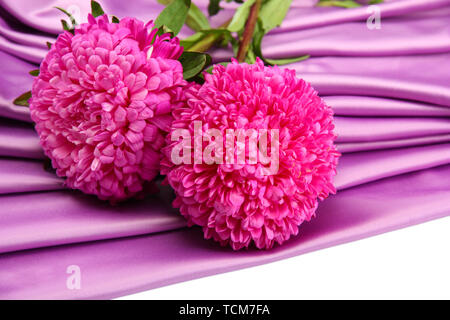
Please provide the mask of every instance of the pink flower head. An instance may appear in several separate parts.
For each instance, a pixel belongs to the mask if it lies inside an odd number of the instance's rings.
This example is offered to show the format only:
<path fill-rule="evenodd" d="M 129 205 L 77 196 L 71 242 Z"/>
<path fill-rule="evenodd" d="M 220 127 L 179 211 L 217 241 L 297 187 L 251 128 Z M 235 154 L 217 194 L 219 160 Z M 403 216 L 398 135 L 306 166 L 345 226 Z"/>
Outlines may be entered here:
<path fill-rule="evenodd" d="M 308 221 L 314 216 L 319 199 L 324 199 L 335 190 L 332 181 L 340 154 L 336 150 L 332 109 L 323 102 L 311 85 L 296 77 L 295 71 L 264 66 L 262 60 L 253 65 L 234 61 L 226 66 L 216 65 L 211 74 L 205 74 L 205 84 L 191 86 L 186 89 L 187 104 L 174 109 L 174 120 L 167 138 L 168 143 L 164 150 L 161 172 L 167 175 L 168 183 L 174 188 L 176 195 L 174 206 L 179 207 L 182 215 L 187 218 L 189 224 L 202 226 L 206 238 L 212 238 L 223 245 L 230 244 L 235 251 L 253 243 L 259 248 L 269 249 L 276 243 L 280 244 L 298 233 L 298 227 L 304 220 Z M 261 162 L 241 164 L 195 162 L 175 164 L 172 151 L 179 148 L 180 140 L 172 139 L 177 130 L 187 130 L 195 148 L 195 128 L 192 124 L 201 120 L 203 131 L 214 127 L 222 134 L 225 150 L 228 143 L 225 137 L 228 130 L 269 130 L 276 129 L 279 134 L 279 168 L 273 175 L 263 175 L 268 165 Z M 205 140 L 200 140 L 205 151 Z M 250 155 L 247 146 L 244 154 Z"/>
<path fill-rule="evenodd" d="M 113 201 L 123 200 L 140 193 L 146 181 L 150 181 L 159 173 L 160 151 L 165 142 L 164 138 L 172 120 L 171 109 L 181 103 L 184 85 L 182 65 L 177 60 L 183 51 L 177 38 L 170 38 L 169 34 L 158 35 L 151 22 L 146 24 L 134 18 L 124 18 L 118 23 L 110 23 L 106 15 L 96 18 L 89 14 L 88 23 L 83 24 L 72 33 L 66 32 L 60 35 L 40 66 L 40 74 L 33 83 L 30 107 L 32 117 L 46 155 L 50 157 L 58 175 L 67 178 L 66 183 L 69 187 Z"/>

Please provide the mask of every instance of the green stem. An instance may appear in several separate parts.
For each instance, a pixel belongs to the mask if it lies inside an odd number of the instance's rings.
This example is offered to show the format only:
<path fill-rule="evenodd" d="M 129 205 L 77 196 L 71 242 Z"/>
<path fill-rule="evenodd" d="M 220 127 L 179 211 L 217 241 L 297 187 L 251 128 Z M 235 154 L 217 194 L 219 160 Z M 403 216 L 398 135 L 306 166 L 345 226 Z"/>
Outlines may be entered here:
<path fill-rule="evenodd" d="M 258 17 L 259 11 L 261 7 L 262 0 L 256 0 L 254 4 L 252 5 L 250 13 L 246 24 L 241 42 L 238 51 L 236 59 L 240 62 L 244 62 L 248 52 L 253 36 L 256 24 Z"/>
<path fill-rule="evenodd" d="M 209 34 L 204 38 L 200 41 L 196 43 L 191 47 L 190 46 L 189 51 L 200 52 L 206 52 L 210 49 L 218 42 L 222 39 L 222 35 L 216 34 Z M 230 19 L 218 27 L 221 29 L 226 29 L 232 20 Z"/>

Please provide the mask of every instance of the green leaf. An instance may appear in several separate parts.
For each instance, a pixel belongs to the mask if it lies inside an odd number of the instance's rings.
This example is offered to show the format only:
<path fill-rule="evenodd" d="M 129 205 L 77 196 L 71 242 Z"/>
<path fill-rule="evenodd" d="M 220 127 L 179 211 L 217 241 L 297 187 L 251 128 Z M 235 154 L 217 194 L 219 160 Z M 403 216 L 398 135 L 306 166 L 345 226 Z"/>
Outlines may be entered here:
<path fill-rule="evenodd" d="M 258 57 L 262 59 L 266 64 L 273 65 L 283 65 L 292 63 L 308 59 L 311 56 L 307 55 L 303 55 L 298 57 L 279 59 L 268 59 L 263 56 L 261 46 L 263 38 L 266 34 L 266 30 L 262 28 L 263 22 L 259 18 L 255 29 L 253 41 L 253 48 L 252 52 Z"/>
<path fill-rule="evenodd" d="M 208 12 L 209 16 L 213 16 L 217 14 L 222 8 L 220 6 L 220 0 L 210 0 L 208 7 Z"/>
<path fill-rule="evenodd" d="M 224 8 L 220 7 L 220 0 L 210 0 L 209 3 L 208 8 L 208 12 L 210 16 L 212 16 L 216 15 L 219 11 L 223 9 Z M 233 2 L 234 1 L 236 3 L 243 4 L 244 2 L 244 0 L 226 0 L 227 3 Z"/>
<path fill-rule="evenodd" d="M 120 21 L 118 17 L 114 16 L 112 16 L 112 23 L 119 23 Z"/>
<path fill-rule="evenodd" d="M 271 59 L 265 58 L 264 61 L 265 62 L 271 65 L 284 65 L 293 63 L 305 60 L 311 57 L 309 56 L 311 55 L 303 55 L 303 56 L 291 58 L 277 59 Z"/>
<path fill-rule="evenodd" d="M 250 12 L 251 6 L 254 4 L 255 0 L 248 0 L 242 4 L 236 11 L 227 29 L 232 32 L 237 32 L 241 31 L 244 27 Z"/>
<path fill-rule="evenodd" d="M 74 30 L 70 28 L 67 22 L 68 21 L 62 20 L 61 19 L 61 23 L 64 30 L 69 32 L 74 33 Z"/>
<path fill-rule="evenodd" d="M 196 33 L 184 39 L 180 40 L 180 45 L 184 47 L 184 49 L 189 49 L 190 47 L 204 38 L 206 34 L 205 33 L 200 31 L 201 32 L 196 32 Z"/>
<path fill-rule="evenodd" d="M 189 9 L 187 18 L 186 19 L 186 25 L 190 27 L 193 31 L 198 31 L 211 28 L 209 22 L 207 18 L 199 8 L 193 3 L 191 3 L 190 9 Z"/>
<path fill-rule="evenodd" d="M 155 21 L 155 27 L 158 28 L 165 26 L 168 28 L 176 35 L 178 34 L 185 22 L 191 4 L 191 0 L 175 0 L 169 4 L 159 15 Z"/>
<path fill-rule="evenodd" d="M 233 51 L 233 55 L 236 56 L 237 56 L 237 55 L 239 48 L 239 41 L 237 39 L 233 38 L 232 37 L 230 41 L 232 46 Z"/>
<path fill-rule="evenodd" d="M 202 71 L 211 63 L 211 58 L 208 54 L 196 52 L 184 51 L 179 60 L 183 67 L 183 78 L 187 80 L 192 78 L 199 74 Z"/>
<path fill-rule="evenodd" d="M 13 102 L 15 105 L 22 106 L 29 106 L 29 104 L 28 102 L 31 97 L 31 91 L 29 91 L 25 93 L 16 98 Z"/>
<path fill-rule="evenodd" d="M 39 69 L 35 69 L 37 70 L 33 70 L 29 72 L 30 75 L 35 76 L 35 77 L 39 75 L 40 71 Z"/>
<path fill-rule="evenodd" d="M 157 33 L 157 35 L 159 35 L 166 34 L 166 33 L 170 34 L 170 36 L 172 39 L 175 35 L 173 31 L 169 28 L 166 26 L 164 25 L 160 27 Z"/>
<path fill-rule="evenodd" d="M 104 11 L 99 3 L 93 0 L 91 0 L 91 12 L 94 17 L 96 17 L 100 16 L 104 14 Z"/>
<path fill-rule="evenodd" d="M 382 3 L 385 1 L 383 0 L 370 0 L 368 4 L 370 5 Z"/>
<path fill-rule="evenodd" d="M 245 59 L 245 62 L 249 64 L 254 64 L 256 61 L 257 56 L 256 55 L 254 51 L 252 46 L 248 49 L 247 55 Z"/>
<path fill-rule="evenodd" d="M 73 27 L 77 25 L 78 24 L 76 20 L 75 19 L 72 14 L 71 14 L 67 11 L 65 9 L 58 7 L 54 7 L 59 10 L 68 16 L 70 20 Z"/>
<path fill-rule="evenodd" d="M 271 30 L 280 25 L 283 21 L 288 11 L 291 4 L 292 0 L 269 0 L 263 3 L 259 15 L 260 20 L 261 18 L 263 29 L 267 32 Z"/>
<path fill-rule="evenodd" d="M 221 39 L 227 43 L 232 39 L 231 33 L 226 29 L 218 28 L 220 29 L 213 29 L 203 30 L 196 33 L 191 36 L 180 41 L 180 43 L 186 50 L 188 49 L 192 51 L 205 52 L 215 43 L 220 39 Z"/>
<path fill-rule="evenodd" d="M 333 6 L 345 8 L 356 8 L 361 6 L 362 5 L 358 3 L 353 0 L 320 0 L 317 6 Z"/>
<path fill-rule="evenodd" d="M 199 8 L 192 1 L 191 3 L 186 20 L 186 25 L 190 28 L 195 31 L 198 31 L 211 28 L 209 22 L 207 18 Z M 167 6 L 173 2 L 173 0 L 157 0 L 158 2 L 159 3 Z"/>
<path fill-rule="evenodd" d="M 47 41 L 46 43 L 49 50 L 50 48 L 51 50 L 52 43 L 51 43 Z"/>

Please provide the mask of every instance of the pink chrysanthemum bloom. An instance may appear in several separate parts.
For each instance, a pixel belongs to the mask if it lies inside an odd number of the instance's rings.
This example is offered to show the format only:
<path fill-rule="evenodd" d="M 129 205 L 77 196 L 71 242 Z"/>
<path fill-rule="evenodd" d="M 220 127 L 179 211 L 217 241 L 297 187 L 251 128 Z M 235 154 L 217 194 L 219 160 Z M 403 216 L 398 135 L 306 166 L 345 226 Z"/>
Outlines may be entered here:
<path fill-rule="evenodd" d="M 259 248 L 269 249 L 276 243 L 280 244 L 297 234 L 299 225 L 313 217 L 318 204 L 318 199 L 324 199 L 335 190 L 332 182 L 339 155 L 334 144 L 335 137 L 332 111 L 309 84 L 295 76 L 295 71 L 264 66 L 259 59 L 255 65 L 241 64 L 234 61 L 226 66 L 216 65 L 212 74 L 205 74 L 205 84 L 191 86 L 186 90 L 187 103 L 174 110 L 174 120 L 164 150 L 161 172 L 167 175 L 168 183 L 174 188 L 176 195 L 174 206 L 179 207 L 182 215 L 187 218 L 189 224 L 202 226 L 206 238 L 212 238 L 224 245 L 230 244 L 234 250 L 249 246 L 252 242 Z M 173 160 L 174 154 L 187 152 L 190 146 L 195 156 L 195 140 L 201 141 L 205 156 L 205 146 L 213 140 L 204 132 L 213 127 L 222 134 L 225 155 L 230 144 L 226 139 L 228 129 L 235 129 L 279 130 L 279 169 L 267 176 L 267 165 L 259 161 L 255 164 L 235 162 L 231 164 L 225 160 L 222 164 L 195 163 L 195 158 L 178 164 Z M 194 124 L 201 122 L 203 138 L 197 138 Z M 191 139 L 181 152 L 179 147 L 187 133 Z M 250 155 L 248 143 L 244 155 Z M 233 156 L 237 156 L 237 147 Z M 179 130 L 185 130 L 182 135 Z"/>
<path fill-rule="evenodd" d="M 89 14 L 88 23 L 80 25 L 73 34 L 67 31 L 60 35 L 40 66 L 40 74 L 33 83 L 30 111 L 46 155 L 50 157 L 58 175 L 66 178 L 67 186 L 97 195 L 100 199 L 115 201 L 123 200 L 140 193 L 146 181 L 150 181 L 159 173 L 160 151 L 172 120 L 171 109 L 182 102 L 183 86 L 187 83 L 183 80 L 182 67 L 178 60 L 183 50 L 177 38 L 170 38 L 169 34 L 158 35 L 151 22 L 146 24 L 134 18 L 124 18 L 118 23 L 110 23 L 106 15 L 96 18 Z"/>

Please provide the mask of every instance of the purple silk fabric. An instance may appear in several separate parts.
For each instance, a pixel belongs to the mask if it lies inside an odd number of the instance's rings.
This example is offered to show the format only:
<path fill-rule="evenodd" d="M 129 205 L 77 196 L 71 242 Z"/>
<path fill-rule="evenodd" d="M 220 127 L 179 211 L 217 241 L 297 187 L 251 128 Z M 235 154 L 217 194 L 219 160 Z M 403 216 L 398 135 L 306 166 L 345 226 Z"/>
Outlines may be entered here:
<path fill-rule="evenodd" d="M 450 214 L 450 31 L 450 0 L 390 0 L 381 5 L 381 30 L 370 30 L 366 27 L 367 9 L 312 8 L 313 1 L 295 0 L 282 27 L 274 30 L 264 40 L 263 53 L 272 58 L 285 58 L 308 52 L 313 58 L 287 66 L 295 69 L 299 76 L 311 82 L 336 113 L 337 148 L 343 153 L 334 182 L 339 193 L 320 203 L 316 218 L 302 225 L 298 236 L 270 251 L 244 250 L 237 252 L 202 239 L 200 228 L 187 229 L 185 221 L 171 205 L 172 195 L 169 187 L 163 187 L 159 194 L 113 206 L 78 192 L 65 189 L 63 180 L 43 169 L 43 154 L 26 108 L 13 105 L 11 101 L 30 88 L 33 79 L 28 74 L 46 53 L 45 41 L 53 41 L 60 28 L 59 20 L 64 16 L 53 6 L 68 7 L 76 2 L 84 19 L 89 10 L 89 1 L 30 1 L 2 0 L 0 14 L 0 265 L 0 298 L 111 298 L 176 282 L 269 262 L 445 216 Z M 151 1 L 133 1 L 105 0 L 101 2 L 106 11 L 117 16 L 136 16 L 144 20 L 154 19 L 163 6 Z M 81 269 L 82 285 L 81 290 L 68 290 L 66 268 L 76 264 Z M 225 4 L 225 8 L 212 22 L 217 25 L 230 17 L 236 4 Z M 229 60 L 232 51 L 218 48 L 212 53 L 215 61 Z M 206 9 L 207 0 L 195 0 L 201 9 Z M 184 27 L 181 37 L 193 33 Z"/>

